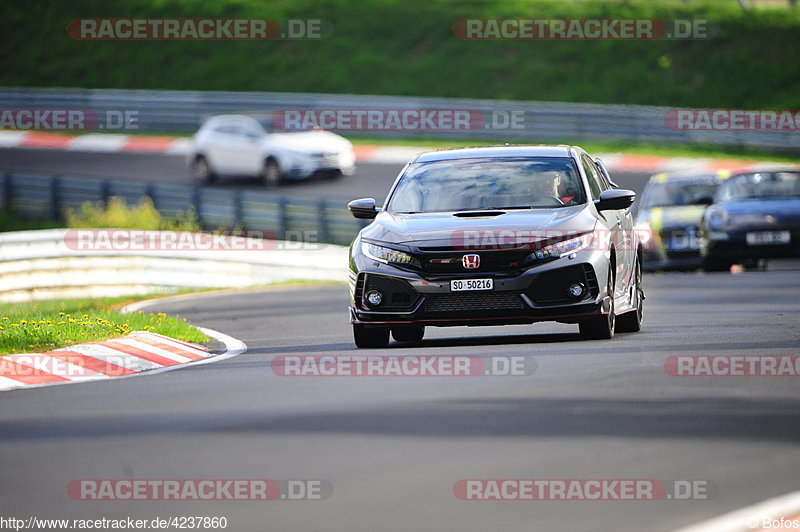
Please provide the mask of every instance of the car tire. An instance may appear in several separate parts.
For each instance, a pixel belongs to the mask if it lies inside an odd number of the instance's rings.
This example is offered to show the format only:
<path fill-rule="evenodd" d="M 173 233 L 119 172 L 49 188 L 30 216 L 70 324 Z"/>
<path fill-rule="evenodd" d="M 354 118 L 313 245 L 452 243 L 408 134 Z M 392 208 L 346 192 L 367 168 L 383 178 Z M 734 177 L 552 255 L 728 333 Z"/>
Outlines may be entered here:
<path fill-rule="evenodd" d="M 702 267 L 705 272 L 729 272 L 734 262 L 727 260 L 709 257 L 704 257 L 702 261 Z"/>
<path fill-rule="evenodd" d="M 217 179 L 217 175 L 213 171 L 206 158 L 202 155 L 198 155 L 192 162 L 192 172 L 195 177 L 201 181 L 208 184 L 214 183 Z"/>
<path fill-rule="evenodd" d="M 637 260 L 635 279 L 635 285 L 634 289 L 636 310 L 627 312 L 621 315 L 616 319 L 615 332 L 637 332 L 641 330 L 643 315 L 643 307 L 644 295 L 642 287 L 642 267 L 640 261 Z"/>
<path fill-rule="evenodd" d="M 390 329 L 386 328 L 369 328 L 362 326 L 364 325 L 353 324 L 353 331 L 355 344 L 359 348 L 384 348 L 388 346 Z"/>
<path fill-rule="evenodd" d="M 614 296 L 613 264 L 609 264 L 608 294 L 610 298 L 610 305 L 609 312 L 578 323 L 581 336 L 584 340 L 605 339 L 611 339 L 614 335 L 616 322 Z"/>
<path fill-rule="evenodd" d="M 412 326 L 408 326 L 393 328 L 391 331 L 392 337 L 398 342 L 404 342 L 415 343 L 419 342 L 423 339 L 425 331 L 425 327 L 421 325 L 414 325 Z"/>
<path fill-rule="evenodd" d="M 741 262 L 742 267 L 745 271 L 752 272 L 760 272 L 767 271 L 768 265 L 768 261 L 765 259 L 747 259 Z"/>
<path fill-rule="evenodd" d="M 276 160 L 270 158 L 265 161 L 261 176 L 264 185 L 270 187 L 277 187 L 281 182 L 283 177 L 279 166 Z"/>

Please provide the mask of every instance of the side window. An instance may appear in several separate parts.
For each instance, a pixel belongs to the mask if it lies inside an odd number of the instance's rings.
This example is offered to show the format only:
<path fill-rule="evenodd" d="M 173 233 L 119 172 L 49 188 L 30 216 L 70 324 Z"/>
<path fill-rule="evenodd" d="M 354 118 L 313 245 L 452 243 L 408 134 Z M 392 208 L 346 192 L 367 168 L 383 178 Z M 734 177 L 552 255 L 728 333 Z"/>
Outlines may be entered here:
<path fill-rule="evenodd" d="M 595 169 L 596 173 L 599 177 L 599 179 L 602 190 L 607 190 L 613 188 L 605 175 L 600 168 L 596 163 L 592 163 L 594 169 Z"/>
<path fill-rule="evenodd" d="M 243 129 L 244 135 L 250 138 L 256 137 L 260 137 L 261 135 L 260 127 L 255 123 L 244 123 L 239 126 Z"/>
<path fill-rule="evenodd" d="M 601 188 L 599 179 L 593 163 L 584 156 L 581 157 L 581 162 L 588 181 L 592 196 L 595 200 L 599 199 Z"/>
<path fill-rule="evenodd" d="M 247 131 L 244 126 L 240 124 L 237 124 L 231 127 L 233 127 L 233 132 L 236 136 L 241 137 L 247 137 Z"/>
<path fill-rule="evenodd" d="M 235 130 L 233 126 L 229 125 L 220 125 L 222 126 L 218 126 L 213 130 L 218 133 L 229 134 L 234 134 Z"/>

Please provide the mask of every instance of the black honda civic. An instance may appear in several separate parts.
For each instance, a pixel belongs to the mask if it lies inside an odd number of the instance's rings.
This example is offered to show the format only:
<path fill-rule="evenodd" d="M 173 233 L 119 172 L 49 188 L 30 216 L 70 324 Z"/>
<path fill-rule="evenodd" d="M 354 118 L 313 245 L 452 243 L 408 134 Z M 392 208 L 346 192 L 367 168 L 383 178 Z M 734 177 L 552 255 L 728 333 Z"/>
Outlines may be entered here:
<path fill-rule="evenodd" d="M 616 332 L 633 332 L 641 329 L 643 293 L 641 273 L 642 250 L 629 210 L 636 193 L 617 188 L 601 163 L 576 146 L 492 146 L 433 151 L 421 154 L 407 164 L 396 179 L 382 208 L 371 198 L 355 200 L 347 206 L 355 218 L 375 219 L 354 240 L 350 249 L 350 315 L 357 347 L 387 347 L 390 335 L 398 342 L 420 342 L 427 326 L 471 326 L 521 324 L 548 321 L 578 324 L 582 338 L 608 339 Z"/>

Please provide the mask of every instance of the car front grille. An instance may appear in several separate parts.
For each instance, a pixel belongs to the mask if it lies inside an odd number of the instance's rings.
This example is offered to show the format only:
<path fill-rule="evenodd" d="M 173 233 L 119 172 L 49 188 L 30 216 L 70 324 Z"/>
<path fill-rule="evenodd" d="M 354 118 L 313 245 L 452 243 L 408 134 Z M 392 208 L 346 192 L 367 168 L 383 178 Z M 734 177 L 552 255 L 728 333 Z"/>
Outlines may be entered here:
<path fill-rule="evenodd" d="M 429 252 L 418 253 L 414 255 L 420 262 L 424 272 L 436 274 L 500 272 L 517 270 L 524 264 L 526 257 L 532 252 L 528 250 L 520 250 L 492 250 Z M 480 264 L 478 268 L 472 269 L 466 269 L 462 263 L 462 257 L 467 254 L 477 254 L 480 258 Z M 435 261 L 451 260 L 454 262 L 444 263 Z"/>
<path fill-rule="evenodd" d="M 425 310 L 429 313 L 454 313 L 522 310 L 526 307 L 518 292 L 466 292 L 459 293 L 430 294 L 426 296 Z"/>

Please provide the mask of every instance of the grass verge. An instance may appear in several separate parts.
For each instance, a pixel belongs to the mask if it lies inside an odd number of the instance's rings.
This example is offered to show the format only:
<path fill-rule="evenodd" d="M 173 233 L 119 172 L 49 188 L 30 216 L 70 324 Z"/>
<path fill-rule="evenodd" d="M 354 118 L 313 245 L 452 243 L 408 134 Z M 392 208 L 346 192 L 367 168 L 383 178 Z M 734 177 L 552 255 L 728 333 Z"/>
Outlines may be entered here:
<path fill-rule="evenodd" d="M 84 342 L 97 341 L 122 336 L 133 330 L 147 330 L 189 342 L 201 342 L 209 340 L 202 332 L 179 316 L 171 316 L 161 313 L 144 313 L 122 314 L 117 310 L 127 303 L 148 298 L 153 295 L 146 296 L 81 299 L 59 299 L 20 303 L 0 303 L 0 355 L 31 352 L 41 352 Z"/>
<path fill-rule="evenodd" d="M 6 2 L 0 22 L 0 85 L 19 86 L 305 92 L 459 97 L 550 101 L 640 104 L 688 107 L 791 109 L 798 107 L 797 81 L 800 62 L 790 58 L 800 56 L 800 12 L 781 9 L 742 10 L 735 0 L 654 1 L 650 0 L 498 0 L 429 2 L 408 0 L 249 0 L 199 2 L 186 0 L 131 0 L 124 2 L 73 0 L 66 2 Z M 320 39 L 279 40 L 84 40 L 72 38 L 65 28 L 74 18 L 252 18 L 325 20 L 334 30 Z M 453 32 L 454 23 L 463 18 L 608 19 L 612 18 L 708 21 L 709 38 L 688 39 L 602 40 L 464 40 Z"/>
<path fill-rule="evenodd" d="M 247 288 L 183 290 L 168 294 L 164 293 L 102 298 L 68 299 L 57 299 L 20 303 L 0 303 L 0 355 L 31 352 L 40 352 L 85 342 L 96 341 L 122 336 L 133 330 L 147 330 L 189 342 L 206 342 L 209 338 L 179 315 L 169 316 L 163 313 L 146 313 L 142 311 L 130 314 L 122 314 L 119 309 L 130 303 L 156 297 L 205 292 L 234 293 L 255 290 L 290 288 L 304 288 L 312 286 L 342 286 L 344 282 L 292 279 Z"/>

